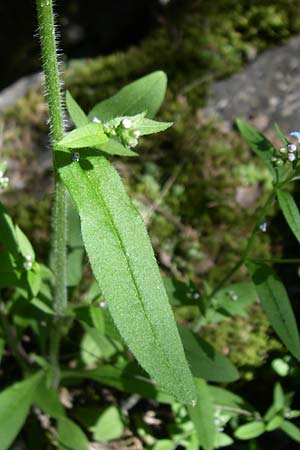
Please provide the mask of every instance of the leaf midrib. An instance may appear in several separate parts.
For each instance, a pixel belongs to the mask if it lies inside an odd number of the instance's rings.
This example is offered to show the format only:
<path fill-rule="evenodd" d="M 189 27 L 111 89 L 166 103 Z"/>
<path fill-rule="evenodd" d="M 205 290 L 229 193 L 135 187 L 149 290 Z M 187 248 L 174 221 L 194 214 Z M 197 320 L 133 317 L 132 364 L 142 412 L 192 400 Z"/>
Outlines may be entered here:
<path fill-rule="evenodd" d="M 82 168 L 80 167 L 83 176 L 85 177 L 93 192 L 95 197 L 99 200 L 103 207 L 105 214 L 109 220 L 112 229 L 117 239 L 119 246 L 124 257 L 129 271 L 130 276 L 137 294 L 137 296 L 145 318 L 148 323 L 154 338 L 155 342 L 157 346 L 162 352 L 165 355 L 166 363 L 174 377 L 180 385 L 182 384 L 180 379 L 177 375 L 177 372 L 173 372 L 173 366 L 170 361 L 168 356 L 163 348 L 160 344 L 157 335 L 147 314 L 142 300 L 142 296 L 137 283 L 132 269 L 130 260 L 126 254 L 125 248 L 121 237 L 117 227 L 107 205 L 103 196 L 100 192 L 96 190 L 93 184 Z"/>
<path fill-rule="evenodd" d="M 273 303 L 274 303 L 278 311 L 284 325 L 284 328 L 286 331 L 290 341 L 290 345 L 294 348 L 295 340 L 293 336 L 294 335 L 290 333 L 290 329 L 289 328 L 286 324 L 286 320 L 285 319 L 284 314 L 282 314 L 282 311 L 280 307 L 280 303 L 277 300 L 276 296 L 274 296 L 273 291 L 267 280 L 266 285 L 267 287 L 271 298 L 273 299 Z M 298 348 L 298 354 L 299 352 L 299 345 L 297 346 Z"/>

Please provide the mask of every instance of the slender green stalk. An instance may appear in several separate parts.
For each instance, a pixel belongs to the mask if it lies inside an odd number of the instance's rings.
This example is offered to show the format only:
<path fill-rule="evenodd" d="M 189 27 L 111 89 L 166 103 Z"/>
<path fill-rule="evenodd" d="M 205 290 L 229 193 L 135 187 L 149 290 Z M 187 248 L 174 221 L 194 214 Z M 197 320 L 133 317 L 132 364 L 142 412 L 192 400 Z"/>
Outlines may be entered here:
<path fill-rule="evenodd" d="M 229 280 L 238 270 L 245 262 L 254 242 L 255 237 L 260 225 L 264 219 L 266 214 L 274 199 L 276 195 L 276 190 L 274 189 L 270 194 L 267 199 L 259 214 L 248 241 L 247 245 L 239 259 L 233 267 L 224 277 L 207 297 L 207 302 L 209 302 Z M 193 331 L 197 332 L 201 329 L 203 318 L 201 315 L 196 321 L 193 327 Z"/>
<path fill-rule="evenodd" d="M 280 259 L 282 258 L 273 258 L 265 259 L 251 258 L 251 262 L 252 261 L 256 263 L 266 263 L 285 264 L 298 264 L 300 263 L 300 259 L 298 258 Z"/>
<path fill-rule="evenodd" d="M 56 144 L 63 136 L 64 131 L 63 116 L 58 63 L 55 33 L 55 27 L 52 0 L 36 0 L 43 65 L 48 98 L 53 154 L 53 162 L 55 178 L 55 199 L 53 213 L 52 261 L 52 266 L 55 276 L 55 286 L 54 305 L 57 315 L 61 314 L 67 305 L 66 278 L 66 196 L 65 189 L 59 177 L 56 165 Z"/>

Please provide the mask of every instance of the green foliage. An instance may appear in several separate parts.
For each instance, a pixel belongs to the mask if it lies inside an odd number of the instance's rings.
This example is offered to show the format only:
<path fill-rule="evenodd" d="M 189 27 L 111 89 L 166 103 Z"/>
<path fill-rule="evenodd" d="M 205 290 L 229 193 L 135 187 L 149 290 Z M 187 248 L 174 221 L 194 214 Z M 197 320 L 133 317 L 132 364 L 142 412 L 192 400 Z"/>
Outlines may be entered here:
<path fill-rule="evenodd" d="M 258 296 L 261 302 L 263 308 L 272 326 L 282 341 L 293 355 L 300 361 L 300 348 L 299 333 L 288 295 L 284 286 L 278 276 L 273 272 L 271 268 L 264 264 L 256 264 L 250 261 L 247 266 L 251 275 L 254 284 L 255 284 Z"/>
<path fill-rule="evenodd" d="M 58 144 L 62 148 L 77 148 L 94 147 L 104 143 L 108 141 L 108 138 L 104 132 L 102 124 L 94 123 L 90 123 L 79 128 L 74 130 L 66 135 Z"/>
<path fill-rule="evenodd" d="M 123 434 L 124 430 L 124 426 L 120 416 L 119 410 L 114 406 L 110 406 L 103 411 L 95 424 L 92 429 L 94 435 L 94 439 L 100 441 L 107 441 L 119 438 Z"/>
<path fill-rule="evenodd" d="M 157 113 L 165 96 L 167 84 L 167 79 L 165 73 L 161 71 L 157 71 L 147 76 L 135 81 L 129 85 L 121 89 L 118 93 L 106 100 L 99 103 L 90 111 L 89 116 L 90 119 L 96 117 L 102 121 L 106 122 L 118 116 L 128 116 L 143 112 L 146 108 L 147 116 L 151 118 Z"/>
<path fill-rule="evenodd" d="M 191 418 L 194 423 L 198 436 L 199 443 L 201 447 L 205 450 L 213 450 L 214 447 L 216 431 L 214 422 L 213 405 L 213 399 L 210 392 L 208 387 L 204 381 L 200 379 L 196 379 L 196 385 L 197 389 L 198 399 L 197 405 L 188 407 L 188 412 Z"/>
<path fill-rule="evenodd" d="M 300 240 L 300 215 L 299 210 L 295 201 L 292 195 L 288 191 L 284 190 L 277 190 L 277 196 L 279 205 L 288 224 L 291 230 L 295 236 L 299 243 Z"/>
<path fill-rule="evenodd" d="M 89 443 L 87 438 L 79 426 L 75 423 L 66 417 L 62 417 L 58 419 L 58 438 L 59 450 L 67 450 L 71 448 L 75 448 L 79 450 L 88 450 L 89 446 Z"/>
<path fill-rule="evenodd" d="M 254 421 L 254 422 L 243 425 L 238 428 L 235 432 L 235 437 L 242 440 L 247 440 L 255 438 L 263 434 L 266 428 L 264 423 L 260 421 Z"/>
<path fill-rule="evenodd" d="M 191 331 L 184 327 L 180 327 L 179 330 L 180 336 L 184 347 L 185 353 L 193 375 L 195 377 L 203 378 L 208 381 L 231 382 L 236 380 L 239 376 L 239 375 L 235 367 L 231 364 L 229 360 L 219 353 L 205 341 Z"/>
<path fill-rule="evenodd" d="M 20 430 L 24 423 L 30 407 L 33 402 L 35 390 L 41 378 L 42 374 L 41 372 L 35 374 L 23 381 L 14 384 L 0 393 L 0 420 L 1 424 L 0 439 L 0 450 L 7 450 L 10 446 Z"/>
<path fill-rule="evenodd" d="M 261 159 L 267 167 L 275 179 L 276 177 L 276 172 L 271 161 L 275 149 L 272 143 L 267 140 L 263 134 L 259 133 L 256 129 L 249 125 L 245 122 L 241 120 L 237 120 L 237 125 L 241 134 L 246 141 L 252 149 Z"/>

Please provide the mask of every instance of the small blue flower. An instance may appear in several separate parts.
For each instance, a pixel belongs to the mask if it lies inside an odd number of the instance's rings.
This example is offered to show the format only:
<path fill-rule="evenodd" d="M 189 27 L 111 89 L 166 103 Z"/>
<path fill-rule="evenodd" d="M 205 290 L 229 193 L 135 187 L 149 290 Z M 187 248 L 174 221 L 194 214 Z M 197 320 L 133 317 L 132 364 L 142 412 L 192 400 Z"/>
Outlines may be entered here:
<path fill-rule="evenodd" d="M 300 142 L 300 132 L 298 132 L 294 131 L 296 132 L 291 132 L 290 135 L 291 136 L 298 140 L 299 144 Z"/>

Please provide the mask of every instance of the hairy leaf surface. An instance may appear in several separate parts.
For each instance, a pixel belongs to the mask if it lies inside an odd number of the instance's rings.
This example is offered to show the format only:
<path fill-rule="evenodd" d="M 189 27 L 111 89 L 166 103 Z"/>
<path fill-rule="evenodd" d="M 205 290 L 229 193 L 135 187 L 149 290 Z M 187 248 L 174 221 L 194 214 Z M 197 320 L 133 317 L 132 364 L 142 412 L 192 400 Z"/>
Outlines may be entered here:
<path fill-rule="evenodd" d="M 189 403 L 196 399 L 196 395 L 192 377 L 187 362 L 161 277 L 143 221 L 127 195 L 119 176 L 111 164 L 103 157 L 86 157 L 77 162 L 70 164 L 70 156 L 67 152 L 57 152 L 60 174 L 72 197 L 77 206 L 81 220 L 82 235 L 95 277 L 107 302 L 111 315 L 121 335 L 142 366 L 156 382 L 182 402 Z"/>

